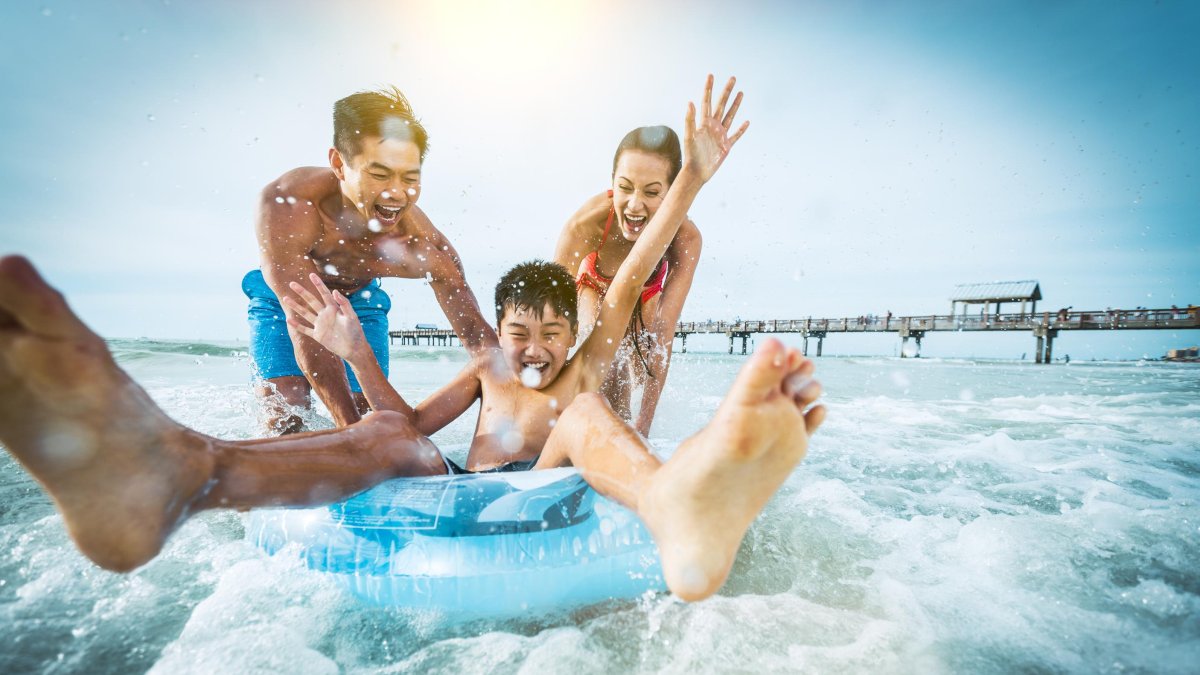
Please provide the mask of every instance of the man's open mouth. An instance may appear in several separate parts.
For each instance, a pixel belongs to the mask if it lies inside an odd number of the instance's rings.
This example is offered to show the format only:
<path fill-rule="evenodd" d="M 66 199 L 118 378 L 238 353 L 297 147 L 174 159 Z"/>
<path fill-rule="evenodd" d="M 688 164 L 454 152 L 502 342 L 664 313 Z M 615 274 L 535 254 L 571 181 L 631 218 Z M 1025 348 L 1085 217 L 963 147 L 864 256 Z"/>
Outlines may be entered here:
<path fill-rule="evenodd" d="M 403 206 L 385 206 L 376 204 L 374 208 L 374 216 L 381 224 L 386 226 L 395 225 L 398 221 L 403 210 Z"/>

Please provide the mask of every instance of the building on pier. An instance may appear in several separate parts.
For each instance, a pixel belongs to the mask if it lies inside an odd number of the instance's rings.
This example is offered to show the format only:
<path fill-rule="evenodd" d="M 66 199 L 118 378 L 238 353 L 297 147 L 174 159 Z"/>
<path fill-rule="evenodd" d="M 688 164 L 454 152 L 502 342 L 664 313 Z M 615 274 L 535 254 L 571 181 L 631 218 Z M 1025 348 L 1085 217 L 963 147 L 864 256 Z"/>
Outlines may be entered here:
<path fill-rule="evenodd" d="M 1003 313 L 1001 308 L 1004 303 L 1021 303 L 1020 314 L 1026 314 L 1026 303 L 1031 303 L 1029 314 L 1036 313 L 1036 302 L 1042 299 L 1039 283 L 1035 280 L 958 284 L 950 299 L 952 303 L 951 316 L 958 315 L 958 305 L 962 303 L 964 316 L 970 313 L 969 308 L 973 305 L 983 305 L 979 316 L 999 315 Z"/>

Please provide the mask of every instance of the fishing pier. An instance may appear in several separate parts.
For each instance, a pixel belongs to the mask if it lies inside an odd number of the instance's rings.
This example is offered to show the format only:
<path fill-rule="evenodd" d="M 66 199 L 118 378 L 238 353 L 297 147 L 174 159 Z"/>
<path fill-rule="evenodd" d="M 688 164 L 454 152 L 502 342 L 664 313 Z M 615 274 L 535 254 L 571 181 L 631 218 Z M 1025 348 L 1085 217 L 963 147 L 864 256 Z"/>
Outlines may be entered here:
<path fill-rule="evenodd" d="M 821 356 L 824 338 L 834 333 L 896 333 L 901 340 L 900 357 L 919 357 L 922 339 L 929 333 L 937 332 L 1000 331 L 1027 331 L 1035 338 L 1035 362 L 1051 363 L 1054 340 L 1061 331 L 1161 330 L 1200 329 L 1200 319 L 1194 309 L 1145 309 L 1140 310 L 1119 310 L 989 314 L 981 316 L 937 315 L 890 317 L 865 316 L 852 318 L 754 320 L 733 322 L 716 321 L 679 323 L 675 335 L 681 342 L 682 351 L 686 353 L 687 337 L 696 334 L 725 334 L 729 342 L 729 353 L 733 354 L 736 340 L 741 340 L 741 354 L 747 353 L 747 342 L 753 334 L 799 334 L 803 340 L 803 353 L 808 356 L 810 339 L 816 341 L 816 356 Z"/>
<path fill-rule="evenodd" d="M 815 356 L 822 356 L 824 338 L 836 333 L 896 333 L 901 341 L 900 357 L 919 357 L 922 340 L 927 334 L 937 332 L 991 332 L 1026 331 L 1035 339 L 1035 363 L 1051 363 L 1055 338 L 1063 331 L 1170 330 L 1200 329 L 1200 314 L 1197 307 L 1154 309 L 1075 311 L 1068 307 L 1054 312 L 1037 312 L 1037 303 L 1042 297 L 1038 281 L 1013 281 L 958 285 L 951 297 L 951 311 L 949 315 L 884 316 L 862 315 L 857 317 L 681 322 L 676 327 L 674 337 L 680 340 L 681 351 L 686 353 L 688 336 L 700 334 L 724 334 L 728 340 L 730 354 L 734 353 L 735 344 L 740 338 L 742 354 L 746 354 L 749 339 L 756 334 L 795 334 L 801 336 L 803 352 L 807 357 L 811 340 L 816 340 Z M 390 331 L 390 341 L 399 339 L 402 345 L 452 345 L 457 338 L 453 331 L 419 323 L 417 329 Z M 1004 313 L 1002 307 L 1019 304 L 1019 311 Z"/>

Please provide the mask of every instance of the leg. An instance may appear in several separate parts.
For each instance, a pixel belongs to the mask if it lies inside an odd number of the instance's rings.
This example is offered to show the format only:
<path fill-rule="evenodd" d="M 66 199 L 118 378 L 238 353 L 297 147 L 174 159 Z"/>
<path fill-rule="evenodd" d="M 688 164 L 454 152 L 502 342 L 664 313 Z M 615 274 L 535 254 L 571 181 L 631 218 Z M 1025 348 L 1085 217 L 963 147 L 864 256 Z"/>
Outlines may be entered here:
<path fill-rule="evenodd" d="M 304 376 L 286 376 L 265 380 L 257 387 L 256 391 L 262 401 L 266 417 L 265 422 L 268 433 L 283 435 L 301 432 L 304 428 L 303 419 L 293 411 L 297 408 L 307 409 L 311 407 L 311 386 Z"/>
<path fill-rule="evenodd" d="M 352 396 L 356 409 L 359 413 L 360 416 L 365 416 L 371 409 L 368 401 L 365 395 L 360 391 L 358 392 L 352 392 Z"/>
<path fill-rule="evenodd" d="M 577 396 L 558 419 L 534 468 L 541 469 L 574 465 L 593 489 L 628 508 L 636 510 L 639 496 L 645 488 L 647 481 L 662 465 L 636 430 L 617 415 L 603 395 L 596 393 L 585 393 Z"/>
<path fill-rule="evenodd" d="M 746 529 L 806 453 L 808 438 L 825 418 L 823 406 L 808 408 L 820 394 L 820 385 L 811 379 L 813 364 L 794 349 L 786 349 L 777 340 L 769 339 L 748 360 L 709 425 L 682 444 L 668 462 L 660 465 L 642 440 L 594 395 L 581 395 L 564 412 L 549 439 L 537 469 L 573 463 L 596 490 L 635 510 L 647 525 L 658 544 L 668 588 L 685 600 L 699 600 L 716 592 L 725 581 Z"/>
<path fill-rule="evenodd" d="M 311 387 L 296 360 L 292 340 L 288 332 L 285 313 L 277 297 L 267 284 L 259 270 L 252 270 L 242 279 L 242 289 L 248 300 L 249 350 L 256 371 L 261 380 L 256 390 L 261 402 L 265 433 L 272 435 L 285 435 L 304 431 L 304 421 L 295 409 L 311 409 Z"/>
<path fill-rule="evenodd" d="M 266 504 L 307 505 L 352 494 L 383 478 L 406 473 L 445 473 L 440 454 L 399 415 L 379 415 L 346 429 L 255 441 L 229 442 L 209 438 L 175 423 L 115 364 L 102 339 L 86 327 L 24 258 L 0 258 L 0 441 L 52 496 L 77 547 L 97 564 L 112 570 L 130 570 L 153 558 L 174 528 L 196 510 L 220 506 L 245 507 Z"/>

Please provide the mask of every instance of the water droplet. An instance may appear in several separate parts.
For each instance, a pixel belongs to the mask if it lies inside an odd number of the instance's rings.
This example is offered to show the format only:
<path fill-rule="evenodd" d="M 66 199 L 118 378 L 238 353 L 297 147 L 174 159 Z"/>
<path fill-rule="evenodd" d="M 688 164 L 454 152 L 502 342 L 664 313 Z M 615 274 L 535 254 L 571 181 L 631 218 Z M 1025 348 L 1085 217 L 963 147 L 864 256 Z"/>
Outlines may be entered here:
<path fill-rule="evenodd" d="M 390 198 L 392 194 L 388 191 L 383 191 L 381 194 L 381 198 L 386 200 Z"/>
<path fill-rule="evenodd" d="M 285 200 L 281 197 L 276 197 L 275 200 L 276 203 L 280 203 L 280 204 L 284 203 Z"/>
<path fill-rule="evenodd" d="M 156 116 L 152 114 L 148 114 L 147 117 L 147 121 L 152 122 L 156 121 Z"/>
<path fill-rule="evenodd" d="M 286 202 L 293 205 L 297 203 L 297 201 L 294 196 L 289 196 L 286 198 Z"/>
<path fill-rule="evenodd" d="M 339 272 L 335 266 L 331 264 L 326 264 L 324 267 L 324 271 L 329 275 L 334 276 L 338 276 Z"/>
<path fill-rule="evenodd" d="M 536 388 L 541 381 L 541 375 L 539 371 L 532 367 L 524 367 L 521 372 L 520 378 L 523 385 L 530 388 Z"/>
<path fill-rule="evenodd" d="M 514 453 L 522 449 L 524 442 L 523 436 L 519 430 L 514 427 L 504 432 L 501 437 L 501 446 L 506 452 Z"/>
<path fill-rule="evenodd" d="M 408 188 L 406 193 L 410 196 L 415 196 L 417 193 L 415 188 Z"/>
<path fill-rule="evenodd" d="M 377 233 L 381 231 L 382 227 L 379 221 L 375 218 L 371 218 L 367 224 L 369 230 Z"/>

